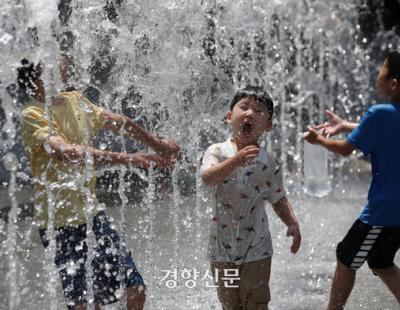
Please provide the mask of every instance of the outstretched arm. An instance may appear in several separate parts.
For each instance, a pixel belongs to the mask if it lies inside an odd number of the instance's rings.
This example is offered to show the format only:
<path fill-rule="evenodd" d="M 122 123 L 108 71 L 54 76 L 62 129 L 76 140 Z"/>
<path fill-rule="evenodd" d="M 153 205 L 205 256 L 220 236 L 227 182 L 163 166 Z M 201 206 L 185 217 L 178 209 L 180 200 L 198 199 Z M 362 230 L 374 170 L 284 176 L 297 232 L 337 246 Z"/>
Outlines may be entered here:
<path fill-rule="evenodd" d="M 67 143 L 59 135 L 51 135 L 44 143 L 44 147 L 48 153 L 49 153 L 54 157 L 59 160 L 76 164 L 84 164 L 87 152 L 92 157 L 94 164 L 99 166 L 104 165 L 116 164 L 140 166 L 146 168 L 150 167 L 150 162 L 155 162 L 156 166 L 163 167 L 169 165 L 170 163 L 157 154 L 141 153 L 124 153 L 112 152 L 89 147 L 82 145 L 76 145 Z"/>
<path fill-rule="evenodd" d="M 333 140 L 325 137 L 321 134 L 318 133 L 314 128 L 309 126 L 308 129 L 309 131 L 304 135 L 304 139 L 307 141 L 312 144 L 318 144 L 326 148 L 330 151 L 343 156 L 347 156 L 351 154 L 355 148 L 346 140 Z"/>
<path fill-rule="evenodd" d="M 326 109 L 325 113 L 328 118 L 328 121 L 322 124 L 316 125 L 311 127 L 314 129 L 321 132 L 322 135 L 327 137 L 334 136 L 341 133 L 348 133 L 354 130 L 359 124 L 357 123 L 349 122 L 344 120 L 334 113 Z"/>
<path fill-rule="evenodd" d="M 291 251 L 294 255 L 300 247 L 301 241 L 301 235 L 298 222 L 290 203 L 286 197 L 280 200 L 272 205 L 275 212 L 278 216 L 286 225 L 288 227 L 287 232 L 287 236 L 293 236 L 293 241 L 291 247 Z"/>
<path fill-rule="evenodd" d="M 163 139 L 154 136 L 150 134 L 131 119 L 125 116 L 107 111 L 105 113 L 105 124 L 104 128 L 109 129 L 116 133 L 118 133 L 123 128 L 130 137 L 139 141 L 149 146 L 158 153 L 164 156 L 169 157 L 176 157 L 180 151 L 180 147 L 172 140 L 163 138 Z"/>

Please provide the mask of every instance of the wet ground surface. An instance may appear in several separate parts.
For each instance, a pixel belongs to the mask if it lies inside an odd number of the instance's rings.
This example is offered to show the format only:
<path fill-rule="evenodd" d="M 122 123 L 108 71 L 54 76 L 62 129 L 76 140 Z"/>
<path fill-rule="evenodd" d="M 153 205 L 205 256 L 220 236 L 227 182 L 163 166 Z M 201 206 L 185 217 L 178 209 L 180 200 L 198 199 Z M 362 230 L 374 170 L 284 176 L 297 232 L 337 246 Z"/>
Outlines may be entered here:
<path fill-rule="evenodd" d="M 147 298 L 146 309 L 221 309 L 214 288 L 206 288 L 212 281 L 205 279 L 209 264 L 206 257 L 209 209 L 207 202 L 194 196 L 184 197 L 175 196 L 175 205 L 172 199 L 165 199 L 149 204 L 128 204 L 121 221 L 122 208 L 116 206 L 107 208 L 107 212 L 114 218 L 116 226 L 123 232 L 134 259 L 147 284 Z M 284 226 L 273 212 L 272 208 L 268 208 L 274 251 L 271 279 L 270 283 L 272 298 L 270 309 L 280 310 L 325 309 L 335 265 L 335 248 L 356 218 L 365 201 L 368 185 L 366 181 L 357 181 L 345 185 L 341 184 L 340 189 L 322 198 L 314 198 L 301 195 L 291 196 L 292 203 L 301 225 L 303 240 L 301 248 L 297 255 L 289 254 L 290 240 L 285 237 L 286 231 Z M 17 309 L 50 309 L 48 289 L 49 282 L 48 263 L 39 239 L 36 228 L 32 226 L 30 218 L 20 219 L 16 226 L 17 238 L 17 259 L 10 260 L 6 234 L 8 227 L 2 220 L 0 231 L 0 269 L 4 280 L 0 282 L 1 309 L 9 309 L 10 291 L 17 304 Z M 346 309 L 361 309 L 370 310 L 399 309 L 398 305 L 384 285 L 367 267 L 363 266 L 358 272 L 355 287 Z M 55 281 L 57 288 L 57 309 L 65 309 L 59 285 L 59 281 Z M 167 287 L 166 280 L 174 280 L 171 276 L 162 281 L 166 274 L 177 271 L 177 280 L 167 283 L 174 288 Z M 107 309 L 119 309 L 120 305 L 116 304 L 103 307 Z M 191 273 L 186 275 L 182 273 L 185 268 Z M 400 258 L 398 254 L 395 261 L 400 264 Z M 198 279 L 193 275 L 198 271 Z"/>

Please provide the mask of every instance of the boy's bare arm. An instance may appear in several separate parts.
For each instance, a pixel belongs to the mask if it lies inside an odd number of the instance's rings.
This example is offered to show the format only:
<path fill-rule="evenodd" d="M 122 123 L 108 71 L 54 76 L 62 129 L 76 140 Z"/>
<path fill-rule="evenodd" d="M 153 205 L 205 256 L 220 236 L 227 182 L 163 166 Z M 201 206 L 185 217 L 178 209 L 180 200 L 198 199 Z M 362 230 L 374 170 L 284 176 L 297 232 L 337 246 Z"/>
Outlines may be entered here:
<path fill-rule="evenodd" d="M 259 153 L 259 149 L 255 146 L 247 146 L 238 152 L 233 156 L 203 171 L 202 176 L 203 182 L 207 185 L 215 185 L 225 180 L 234 170 L 240 166 L 243 166 L 251 164 L 253 160 L 257 157 Z"/>
<path fill-rule="evenodd" d="M 351 132 L 359 126 L 359 123 L 344 121 L 344 125 L 343 123 L 344 128 L 344 132 L 349 133 Z"/>
<path fill-rule="evenodd" d="M 353 152 L 354 148 L 347 140 L 334 140 L 327 138 L 320 134 L 313 128 L 309 126 L 308 129 L 309 131 L 305 134 L 304 139 L 310 143 L 313 144 L 318 144 L 326 148 L 330 151 L 343 156 L 347 156 L 351 154 Z"/>
<path fill-rule="evenodd" d="M 98 166 L 116 164 L 140 166 L 148 168 L 150 164 L 150 161 L 154 161 L 157 166 L 165 166 L 169 164 L 167 161 L 156 154 L 140 153 L 120 153 L 101 150 L 81 145 L 67 144 L 60 136 L 54 135 L 49 137 L 44 146 L 47 152 L 59 160 L 76 164 L 84 164 L 87 152 L 92 157 L 94 164 Z"/>
<path fill-rule="evenodd" d="M 165 156 L 172 157 L 176 157 L 180 151 L 180 147 L 173 141 L 169 139 L 161 139 L 150 134 L 144 129 L 137 124 L 131 119 L 123 115 L 117 114 L 107 111 L 105 113 L 105 119 L 106 119 L 104 128 L 111 130 L 116 133 L 120 132 L 122 127 L 130 137 L 139 141 L 149 146 L 157 152 Z"/>
<path fill-rule="evenodd" d="M 202 174 L 202 178 L 204 183 L 211 186 L 220 183 L 226 179 L 239 165 L 238 164 L 238 160 L 239 159 L 234 156 L 233 156 L 224 161 L 213 166 L 205 170 Z"/>
<path fill-rule="evenodd" d="M 280 200 L 276 203 L 272 205 L 275 212 L 278 216 L 286 225 L 288 227 L 287 232 L 287 236 L 293 236 L 293 241 L 291 247 L 291 251 L 294 255 L 298 250 L 301 243 L 301 235 L 298 221 L 294 213 L 290 203 L 286 197 Z"/>

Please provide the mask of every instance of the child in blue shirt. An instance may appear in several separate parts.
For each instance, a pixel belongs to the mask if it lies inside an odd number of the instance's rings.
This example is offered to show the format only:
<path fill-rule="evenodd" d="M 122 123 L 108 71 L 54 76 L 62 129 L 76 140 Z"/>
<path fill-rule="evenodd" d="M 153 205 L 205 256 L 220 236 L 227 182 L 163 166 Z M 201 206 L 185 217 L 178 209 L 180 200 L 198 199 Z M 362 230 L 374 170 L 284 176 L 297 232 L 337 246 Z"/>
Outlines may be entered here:
<path fill-rule="evenodd" d="M 356 270 L 366 261 L 375 274 L 379 276 L 400 303 L 400 270 L 394 263 L 394 258 L 400 246 L 400 160 L 399 156 L 400 146 L 400 52 L 394 51 L 389 54 L 380 70 L 377 79 L 377 94 L 387 102 L 369 108 L 359 124 L 346 122 L 331 112 L 326 112 L 331 119 L 327 123 L 312 127 L 309 126 L 305 138 L 309 143 L 318 144 L 335 153 L 346 156 L 352 153 L 355 148 L 371 156 L 372 174 L 372 179 L 369 191 L 367 204 L 343 240 L 337 247 L 337 267 L 333 281 L 328 309 L 343 309 L 354 285 Z M 345 140 L 332 140 L 327 137 L 344 132 L 351 132 Z M 317 131 L 322 129 L 321 134 Z"/>

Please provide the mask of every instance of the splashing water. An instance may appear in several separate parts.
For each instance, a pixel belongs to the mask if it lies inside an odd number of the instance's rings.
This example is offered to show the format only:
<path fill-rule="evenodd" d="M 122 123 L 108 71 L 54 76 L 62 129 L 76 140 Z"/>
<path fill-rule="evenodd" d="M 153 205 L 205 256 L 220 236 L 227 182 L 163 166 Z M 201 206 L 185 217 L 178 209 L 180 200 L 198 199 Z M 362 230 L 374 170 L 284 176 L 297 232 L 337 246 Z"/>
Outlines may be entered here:
<path fill-rule="evenodd" d="M 0 170 L 3 185 L 2 198 L 10 208 L 7 221 L 0 219 L 0 267 L 8 279 L 0 284 L 1 309 L 57 309 L 65 307 L 56 268 L 52 263 L 55 253 L 55 242 L 45 252 L 36 233 L 36 227 L 28 213 L 32 194 L 28 181 L 29 163 L 22 148 L 19 125 L 24 99 L 15 84 L 17 77 L 16 69 L 23 58 L 44 64 L 44 81 L 46 92 L 46 118 L 52 117 L 48 108 L 51 96 L 62 89 L 58 66 L 59 50 L 72 54 L 77 70 L 72 83 L 87 94 L 93 93 L 95 103 L 115 112 L 125 113 L 150 131 L 177 140 L 185 152 L 185 161 L 179 162 L 173 172 L 162 176 L 173 183 L 167 190 L 157 181 L 157 170 L 145 175 L 142 171 L 128 167 L 94 171 L 92 160 L 88 155 L 82 179 L 69 185 L 75 187 L 95 173 L 107 185 L 98 191 L 118 225 L 147 284 L 147 309 L 216 309 L 220 307 L 210 279 L 206 277 L 209 266 L 206 258 L 209 220 L 212 213 L 209 195 L 202 187 L 198 167 L 203 152 L 209 144 L 226 139 L 230 131 L 223 120 L 228 110 L 228 103 L 237 89 L 248 84 L 262 85 L 271 94 L 277 109 L 273 133 L 262 138 L 283 164 L 286 186 L 301 224 L 304 239 L 301 251 L 296 257 L 290 256 L 283 226 L 275 217 L 271 217 L 271 230 L 275 250 L 271 281 L 272 300 L 271 309 L 319 309 L 326 303 L 335 263 L 335 245 L 343 236 L 365 201 L 368 177 L 358 174 L 356 185 L 348 175 L 358 169 L 352 161 L 329 157 L 330 178 L 336 180 L 332 193 L 320 199 L 303 197 L 303 143 L 301 137 L 306 124 L 322 122 L 324 109 L 334 109 L 338 114 L 356 121 L 370 103 L 371 81 L 369 66 L 371 59 L 358 23 L 358 12 L 365 1 L 319 1 L 315 0 L 249 1 L 205 0 L 198 1 L 148 0 L 60 1 L 2 0 L 0 19 L 0 46 L 1 152 L 4 169 Z M 394 309 L 397 305 L 382 284 L 364 268 L 359 273 L 360 281 L 349 302 L 349 309 Z M 132 151 L 142 150 L 141 146 L 120 136 L 101 133 L 94 139 L 101 149 Z M 53 241 L 52 214 L 54 197 L 49 196 L 49 236 Z M 89 230 L 89 259 L 93 254 L 94 234 Z M 89 210 L 97 202 L 87 199 L 87 222 L 92 220 Z M 89 280 L 89 300 L 93 294 Z M 119 307 L 112 304 L 105 309 Z"/>

